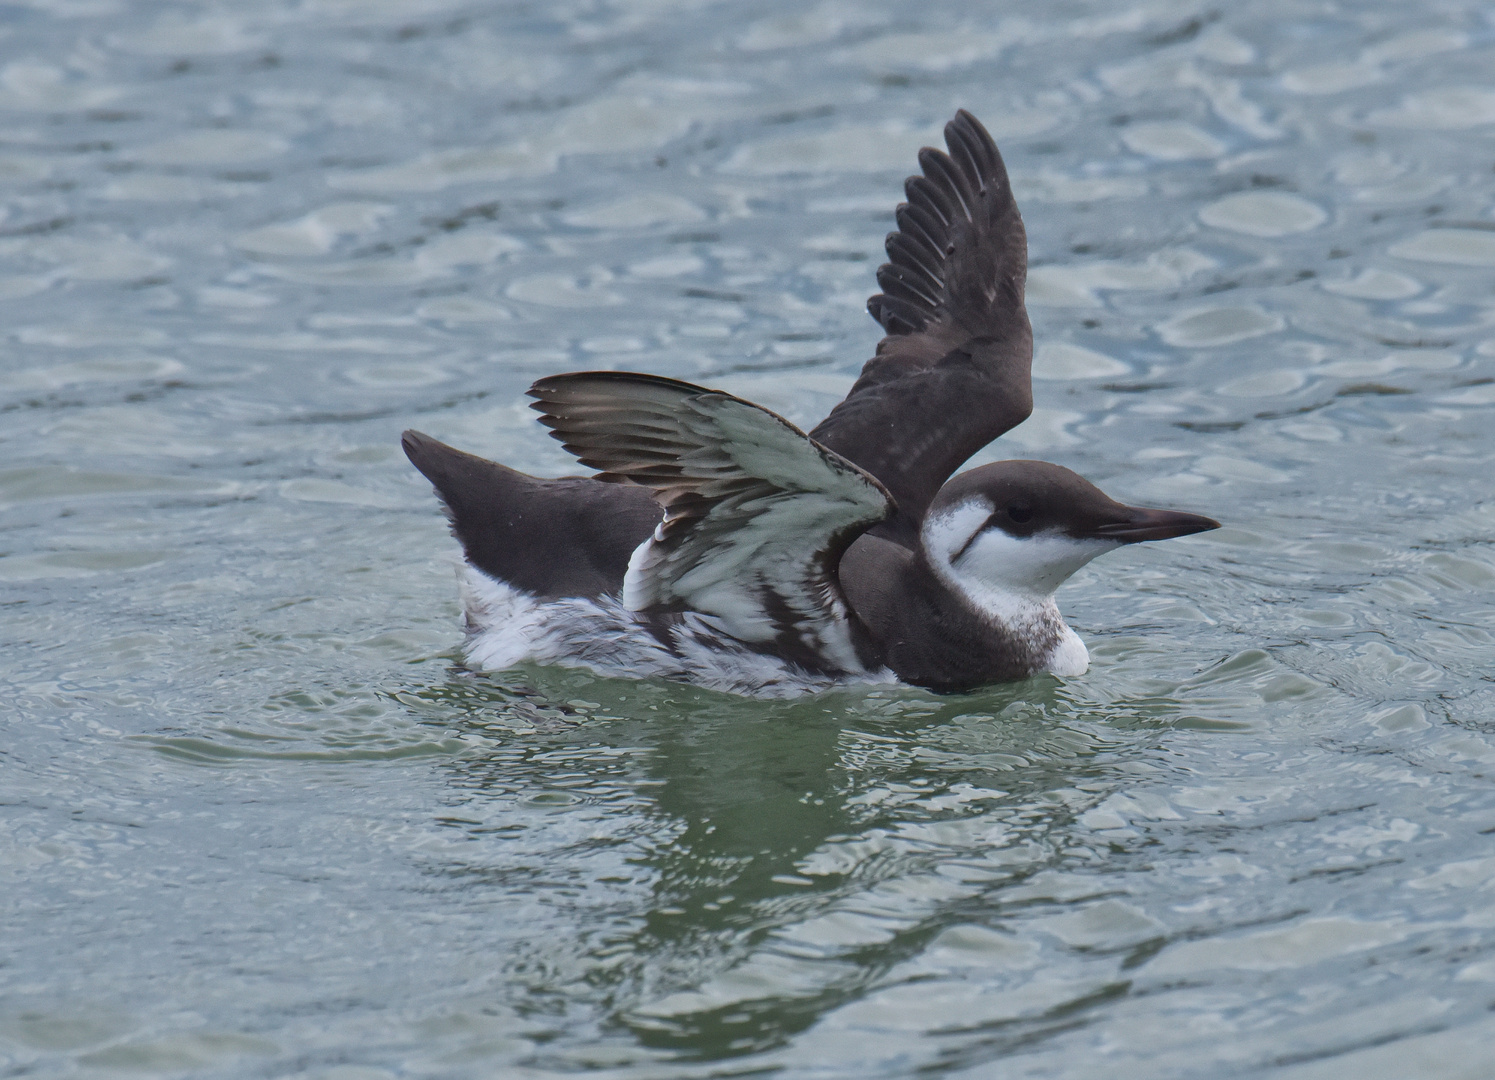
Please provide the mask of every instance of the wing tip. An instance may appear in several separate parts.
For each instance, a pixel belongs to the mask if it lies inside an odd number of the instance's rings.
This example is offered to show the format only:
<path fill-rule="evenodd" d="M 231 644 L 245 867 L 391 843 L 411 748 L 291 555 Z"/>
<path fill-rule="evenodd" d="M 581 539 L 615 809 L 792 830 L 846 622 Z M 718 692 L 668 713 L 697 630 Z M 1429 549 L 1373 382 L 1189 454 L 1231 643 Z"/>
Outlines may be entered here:
<path fill-rule="evenodd" d="M 900 295 L 905 289 L 890 286 L 884 278 L 902 279 L 904 269 L 928 273 L 928 266 L 919 266 L 913 253 L 926 248 L 943 263 L 954 251 L 953 233 L 962 226 L 962 219 L 979 230 L 1007 211 L 1012 201 L 1011 188 L 1000 152 L 988 130 L 971 111 L 961 107 L 942 129 L 948 151 L 923 146 L 916 157 L 922 172 L 909 176 L 905 182 L 906 201 L 896 208 L 899 230 L 890 234 L 885 245 L 889 260 L 877 271 L 882 292 L 868 300 L 868 311 L 889 336 L 903 336 L 926 329 L 938 317 L 947 297 L 930 306 L 923 298 Z"/>
<path fill-rule="evenodd" d="M 979 119 L 965 108 L 959 108 L 952 119 L 945 125 L 943 132 L 947 145 L 953 153 L 955 146 L 955 139 L 951 136 L 972 135 L 981 148 L 989 151 L 1000 159 L 1000 155 L 994 139 Z"/>

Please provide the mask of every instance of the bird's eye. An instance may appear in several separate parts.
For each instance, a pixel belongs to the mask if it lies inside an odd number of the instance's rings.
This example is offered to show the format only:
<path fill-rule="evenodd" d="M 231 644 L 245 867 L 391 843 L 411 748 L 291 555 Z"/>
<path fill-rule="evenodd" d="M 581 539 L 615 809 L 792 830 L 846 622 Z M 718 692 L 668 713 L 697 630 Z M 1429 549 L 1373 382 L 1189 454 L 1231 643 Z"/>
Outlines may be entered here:
<path fill-rule="evenodd" d="M 1016 523 L 1025 523 L 1032 519 L 1033 509 L 1029 504 L 1022 502 L 1016 502 L 1009 505 L 1006 509 L 1009 518 Z"/>

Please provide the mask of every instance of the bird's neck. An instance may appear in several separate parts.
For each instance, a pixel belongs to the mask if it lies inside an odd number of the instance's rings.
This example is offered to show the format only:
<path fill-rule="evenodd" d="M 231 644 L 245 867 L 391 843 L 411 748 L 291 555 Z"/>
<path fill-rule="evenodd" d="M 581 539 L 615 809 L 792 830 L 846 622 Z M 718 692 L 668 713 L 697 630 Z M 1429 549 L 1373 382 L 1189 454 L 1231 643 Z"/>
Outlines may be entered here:
<path fill-rule="evenodd" d="M 1045 540 L 1022 540 L 988 529 L 974 540 L 955 543 L 960 536 L 969 534 L 971 523 L 952 516 L 927 522 L 921 536 L 922 561 L 939 586 L 975 616 L 1007 654 L 1021 658 L 1030 671 L 1047 670 L 1062 674 L 1078 674 L 1089 664 L 1082 643 L 1061 617 L 1055 598 L 1055 589 L 1068 573 L 1051 571 L 1046 562 L 1035 560 L 1033 546 Z M 979 514 L 980 506 L 969 509 Z"/>

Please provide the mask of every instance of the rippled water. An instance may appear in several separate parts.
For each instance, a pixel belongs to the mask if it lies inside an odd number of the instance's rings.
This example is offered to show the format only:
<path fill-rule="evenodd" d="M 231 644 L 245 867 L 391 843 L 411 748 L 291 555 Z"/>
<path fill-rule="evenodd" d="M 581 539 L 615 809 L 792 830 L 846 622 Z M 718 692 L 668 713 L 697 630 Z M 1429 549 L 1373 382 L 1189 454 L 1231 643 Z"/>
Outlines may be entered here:
<path fill-rule="evenodd" d="M 1480 3 L 1093 4 L 572 2 L 537 4 L 324 0 L 233 5 L 34 0 L 5 8 L 0 29 L 0 508 L 0 681 L 0 1073 L 15 1076 L 805 1076 L 1475 1078 L 1495 1053 L 1495 502 L 1495 21 Z M 460 670 L 452 542 L 429 489 L 397 452 L 406 425 L 536 473 L 569 468 L 521 403 L 534 376 L 597 365 L 639 368 L 727 387 L 811 424 L 843 393 L 878 336 L 862 309 L 903 175 L 958 105 L 984 118 L 1004 149 L 1031 235 L 1038 412 L 989 456 L 1041 456 L 1075 468 L 1123 500 L 1206 512 L 1228 523 L 1219 533 L 1116 553 L 1086 568 L 1060 595 L 1095 658 L 1091 673 L 948 697 L 884 688 L 771 704 L 545 669 L 479 679 Z"/>

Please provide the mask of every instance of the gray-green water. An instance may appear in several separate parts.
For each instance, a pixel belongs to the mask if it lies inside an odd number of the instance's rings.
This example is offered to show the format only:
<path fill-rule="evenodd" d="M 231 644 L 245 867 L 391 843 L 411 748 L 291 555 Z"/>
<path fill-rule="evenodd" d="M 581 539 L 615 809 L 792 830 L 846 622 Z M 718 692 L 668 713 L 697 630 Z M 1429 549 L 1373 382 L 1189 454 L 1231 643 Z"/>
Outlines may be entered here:
<path fill-rule="evenodd" d="M 506 3 L 310 0 L 237 4 L 33 0 L 0 8 L 0 641 L 0 1075 L 259 1077 L 1067 1077 L 1477 1078 L 1495 1055 L 1495 283 L 1495 18 L 1479 3 L 1084 4 L 588 2 Z M 1122 500 L 1205 512 L 1228 523 L 1219 533 L 1109 555 L 1060 592 L 1095 661 L 1090 674 L 949 697 L 883 689 L 768 704 L 552 669 L 478 679 L 461 671 L 452 543 L 431 492 L 396 450 L 406 425 L 536 473 L 569 468 L 521 403 L 534 376 L 597 365 L 638 368 L 723 386 L 811 423 L 843 392 L 878 336 L 862 308 L 912 153 L 961 105 L 985 119 L 1005 151 L 1032 241 L 1038 413 L 994 451 L 1070 465 Z"/>

